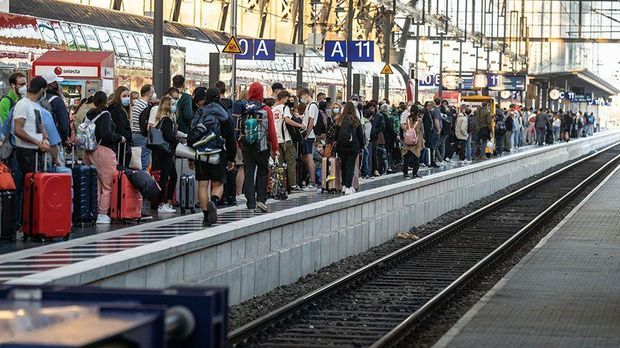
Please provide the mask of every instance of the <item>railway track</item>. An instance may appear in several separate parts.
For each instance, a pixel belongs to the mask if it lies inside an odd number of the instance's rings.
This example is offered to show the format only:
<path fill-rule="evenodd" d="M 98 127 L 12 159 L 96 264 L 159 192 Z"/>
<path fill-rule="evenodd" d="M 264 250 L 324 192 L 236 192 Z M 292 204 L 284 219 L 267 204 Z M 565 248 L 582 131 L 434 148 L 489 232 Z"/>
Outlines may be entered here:
<path fill-rule="evenodd" d="M 538 180 L 466 216 L 415 242 L 231 332 L 228 339 L 231 346 L 298 347 L 323 347 L 327 346 L 350 347 L 378 347 L 395 345 L 435 309 L 502 255 L 521 238 L 549 217 L 583 188 L 598 178 L 608 169 L 620 162 L 620 142 Z"/>

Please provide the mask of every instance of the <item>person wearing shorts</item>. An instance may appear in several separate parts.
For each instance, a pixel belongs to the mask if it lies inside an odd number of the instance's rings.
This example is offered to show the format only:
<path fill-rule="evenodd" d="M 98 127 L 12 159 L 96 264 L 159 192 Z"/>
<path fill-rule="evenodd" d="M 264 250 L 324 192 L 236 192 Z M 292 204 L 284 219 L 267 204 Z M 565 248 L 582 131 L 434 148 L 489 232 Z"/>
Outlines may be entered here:
<path fill-rule="evenodd" d="M 310 175 L 310 182 L 305 189 L 310 190 L 316 189 L 313 183 L 316 183 L 315 172 L 315 167 L 313 159 L 313 149 L 315 141 L 314 124 L 319 115 L 319 109 L 317 103 L 313 101 L 312 92 L 307 88 L 301 88 L 298 93 L 298 99 L 306 105 L 302 123 L 306 129 L 306 137 L 300 144 L 300 150 L 302 159 Z"/>

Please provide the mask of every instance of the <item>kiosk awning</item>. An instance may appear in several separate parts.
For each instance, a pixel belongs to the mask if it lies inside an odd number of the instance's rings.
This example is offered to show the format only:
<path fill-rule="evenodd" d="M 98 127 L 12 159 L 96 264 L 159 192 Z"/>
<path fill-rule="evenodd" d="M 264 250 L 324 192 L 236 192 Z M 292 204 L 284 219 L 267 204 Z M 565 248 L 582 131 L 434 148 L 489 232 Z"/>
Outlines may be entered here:
<path fill-rule="evenodd" d="M 114 52 L 84 52 L 62 51 L 48 51 L 33 62 L 33 76 L 41 76 L 48 72 L 52 71 L 58 76 L 70 79 L 86 79 L 91 78 L 114 79 Z"/>

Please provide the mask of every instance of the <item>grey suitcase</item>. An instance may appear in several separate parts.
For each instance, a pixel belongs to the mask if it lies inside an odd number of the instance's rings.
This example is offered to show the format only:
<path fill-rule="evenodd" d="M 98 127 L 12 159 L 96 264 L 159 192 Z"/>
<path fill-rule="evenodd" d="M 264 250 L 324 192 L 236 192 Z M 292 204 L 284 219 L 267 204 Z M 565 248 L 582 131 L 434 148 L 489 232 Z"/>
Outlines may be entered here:
<path fill-rule="evenodd" d="M 194 175 L 183 174 L 180 176 L 179 191 L 179 197 L 178 197 L 181 214 L 185 214 L 187 212 L 195 213 L 195 206 L 196 180 Z"/>

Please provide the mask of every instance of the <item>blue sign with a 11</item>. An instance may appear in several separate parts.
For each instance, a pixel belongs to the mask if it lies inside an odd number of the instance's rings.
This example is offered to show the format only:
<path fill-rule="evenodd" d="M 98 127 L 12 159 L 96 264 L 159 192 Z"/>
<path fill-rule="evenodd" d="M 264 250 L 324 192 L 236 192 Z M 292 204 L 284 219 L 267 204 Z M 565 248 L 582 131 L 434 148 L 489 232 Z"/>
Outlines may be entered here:
<path fill-rule="evenodd" d="M 348 42 L 347 46 L 348 60 L 352 62 L 374 62 L 374 41 L 361 41 L 352 41 Z"/>

